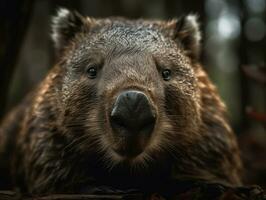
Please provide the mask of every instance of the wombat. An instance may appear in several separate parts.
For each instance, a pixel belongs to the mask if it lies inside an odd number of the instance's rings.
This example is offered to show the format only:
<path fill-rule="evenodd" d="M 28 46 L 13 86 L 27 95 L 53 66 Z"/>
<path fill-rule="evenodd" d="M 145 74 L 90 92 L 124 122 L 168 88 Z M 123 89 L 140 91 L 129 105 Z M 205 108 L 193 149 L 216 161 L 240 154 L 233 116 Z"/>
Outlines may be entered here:
<path fill-rule="evenodd" d="M 202 180 L 208 182 L 215 182 L 231 185 L 241 185 L 241 162 L 237 143 L 226 117 L 226 108 L 200 63 L 201 36 L 197 16 L 189 15 L 169 21 L 155 20 L 131 20 L 117 17 L 101 19 L 83 16 L 78 13 L 61 8 L 53 19 L 52 28 L 52 38 L 54 42 L 58 59 L 55 65 L 38 87 L 27 96 L 2 122 L 0 132 L 0 157 L 2 180 L 13 180 L 13 185 L 30 194 L 75 193 L 90 191 L 93 186 L 109 186 L 120 190 L 133 188 L 143 191 L 159 187 L 169 180 Z"/>

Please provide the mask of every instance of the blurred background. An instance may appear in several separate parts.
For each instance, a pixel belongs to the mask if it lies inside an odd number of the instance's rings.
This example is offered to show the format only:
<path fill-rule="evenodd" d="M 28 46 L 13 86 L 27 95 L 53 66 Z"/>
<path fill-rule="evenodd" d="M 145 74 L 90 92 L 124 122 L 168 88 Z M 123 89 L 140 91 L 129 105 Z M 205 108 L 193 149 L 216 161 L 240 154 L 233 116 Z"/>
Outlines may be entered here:
<path fill-rule="evenodd" d="M 78 11 L 83 14 L 96 17 L 123 16 L 134 18 L 147 18 L 170 19 L 188 13 L 199 13 L 203 37 L 203 48 L 201 60 L 210 77 L 217 86 L 219 91 L 229 110 L 229 117 L 233 128 L 238 136 L 244 160 L 245 167 L 248 172 L 246 177 L 247 183 L 256 183 L 265 186 L 266 178 L 266 70 L 265 62 L 266 56 L 266 0 L 147 0 L 22 0 L 0 0 L 0 118 L 14 106 L 34 87 L 39 83 L 55 62 L 53 44 L 50 38 L 50 28 L 51 16 L 55 14 L 57 7 L 64 7 Z"/>

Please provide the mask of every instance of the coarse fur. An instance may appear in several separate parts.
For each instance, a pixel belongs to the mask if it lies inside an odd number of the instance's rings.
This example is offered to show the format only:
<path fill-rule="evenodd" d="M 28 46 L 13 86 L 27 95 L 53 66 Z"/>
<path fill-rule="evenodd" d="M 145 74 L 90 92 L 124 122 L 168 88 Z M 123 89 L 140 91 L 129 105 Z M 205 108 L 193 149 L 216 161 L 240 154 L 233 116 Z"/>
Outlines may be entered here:
<path fill-rule="evenodd" d="M 241 164 L 237 142 L 226 118 L 226 109 L 217 92 L 199 62 L 200 44 L 200 33 L 196 15 L 189 15 L 179 19 L 170 21 L 148 20 L 131 20 L 120 18 L 112 18 L 100 19 L 85 17 L 65 9 L 60 9 L 53 19 L 53 31 L 52 35 L 58 55 L 58 62 L 39 85 L 2 123 L 0 130 L 0 161 L 3 174 L 11 174 L 15 185 L 19 186 L 23 191 L 32 194 L 88 192 L 95 185 L 105 185 L 120 189 L 131 189 L 152 190 L 168 180 L 179 180 L 194 179 L 233 185 L 241 184 L 240 176 Z M 118 154 L 114 149 L 124 144 L 125 139 L 114 134 L 110 125 L 109 115 L 116 97 L 123 91 L 132 89 L 142 91 L 156 110 L 157 118 L 154 130 L 142 153 L 135 157 L 129 158 Z M 88 78 L 87 71 L 90 66 L 97 67 L 97 78 Z M 171 69 L 171 80 L 164 80 L 161 74 L 164 69 Z M 5 172 L 11 168 L 10 173 Z"/>

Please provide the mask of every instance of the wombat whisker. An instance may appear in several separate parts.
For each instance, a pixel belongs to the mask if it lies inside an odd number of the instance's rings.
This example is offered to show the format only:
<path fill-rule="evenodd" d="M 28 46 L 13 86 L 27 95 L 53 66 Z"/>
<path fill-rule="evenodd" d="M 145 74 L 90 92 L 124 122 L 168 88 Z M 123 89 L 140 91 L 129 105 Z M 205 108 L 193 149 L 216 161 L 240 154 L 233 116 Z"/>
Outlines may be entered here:
<path fill-rule="evenodd" d="M 175 158 L 176 158 L 176 152 L 179 152 L 177 151 L 176 150 L 176 146 L 173 144 L 171 143 L 173 142 L 172 139 L 173 138 L 168 137 L 170 138 L 165 137 L 164 140 L 165 141 L 163 141 L 157 145 L 159 147 L 155 150 L 158 151 L 167 152 Z"/>
<path fill-rule="evenodd" d="M 79 146 L 85 144 L 88 146 L 89 149 L 91 146 L 96 144 L 100 142 L 96 139 L 98 138 L 94 138 L 92 141 L 92 138 L 89 138 L 88 135 L 84 135 L 76 139 L 66 146 L 63 150 L 63 151 L 67 153 L 68 152 L 72 151 L 74 147 L 75 148 L 77 146 Z M 88 141 L 92 142 L 93 143 L 88 143 Z"/>
<path fill-rule="evenodd" d="M 104 155 L 102 161 L 104 164 L 104 165 L 109 172 L 113 171 L 112 170 L 118 163 L 113 160 L 111 154 L 106 151 L 105 150 Z"/>
<path fill-rule="evenodd" d="M 132 174 L 136 174 L 134 173 L 140 172 L 148 168 L 147 157 L 146 159 L 145 155 L 142 155 L 140 159 L 139 157 L 139 160 L 135 162 L 134 161 L 130 168 L 130 173 Z"/>

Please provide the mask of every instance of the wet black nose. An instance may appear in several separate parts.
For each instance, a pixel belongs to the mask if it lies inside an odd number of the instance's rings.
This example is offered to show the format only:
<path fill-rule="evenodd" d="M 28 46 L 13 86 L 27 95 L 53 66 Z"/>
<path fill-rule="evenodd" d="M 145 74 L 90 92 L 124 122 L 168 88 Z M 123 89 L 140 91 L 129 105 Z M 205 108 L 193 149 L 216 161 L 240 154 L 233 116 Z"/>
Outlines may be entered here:
<path fill-rule="evenodd" d="M 120 94 L 117 98 L 111 113 L 110 119 L 111 125 L 114 131 L 119 134 L 128 136 L 134 134 L 150 134 L 153 130 L 155 124 L 156 118 L 155 112 L 152 108 L 147 97 L 144 93 L 137 91 L 126 91 Z"/>

